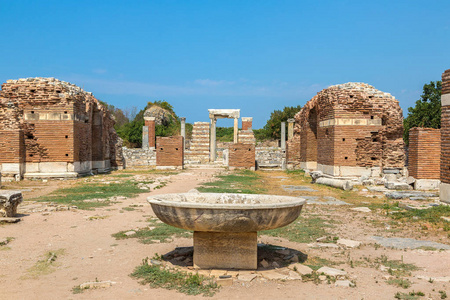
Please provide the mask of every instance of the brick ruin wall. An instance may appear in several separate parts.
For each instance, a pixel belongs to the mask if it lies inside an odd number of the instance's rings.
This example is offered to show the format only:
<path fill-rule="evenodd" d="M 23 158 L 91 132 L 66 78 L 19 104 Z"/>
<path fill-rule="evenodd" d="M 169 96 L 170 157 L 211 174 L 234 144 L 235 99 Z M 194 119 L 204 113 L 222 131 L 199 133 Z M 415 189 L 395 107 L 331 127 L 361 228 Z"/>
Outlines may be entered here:
<path fill-rule="evenodd" d="M 255 144 L 250 144 L 236 143 L 229 146 L 229 167 L 241 168 L 250 169 L 255 169 Z"/>
<path fill-rule="evenodd" d="M 416 127 L 410 129 L 409 133 L 408 168 L 409 175 L 417 179 L 440 179 L 440 164 L 441 142 L 440 130 L 431 128 L 420 128 Z"/>
<path fill-rule="evenodd" d="M 450 184 L 450 69 L 445 71 L 442 75 L 442 94 L 441 99 L 442 103 L 441 112 L 441 155 L 440 174 L 440 178 L 441 182 L 446 184 Z M 446 200 L 450 202 L 450 198 Z"/>
<path fill-rule="evenodd" d="M 299 166 L 300 158 L 301 145 L 300 142 L 300 136 L 294 136 L 286 142 L 286 160 L 288 164 L 292 164 L 294 168 Z"/>
<path fill-rule="evenodd" d="M 295 117 L 294 136 L 297 142 L 300 141 L 300 153 L 293 156 L 298 156 L 300 162 L 316 162 L 323 165 L 334 166 L 365 167 L 403 168 L 405 159 L 404 145 L 402 137 L 403 129 L 403 120 L 402 111 L 397 100 L 389 94 L 377 90 L 371 86 L 363 83 L 348 83 L 329 87 L 321 91 L 309 101 Z"/>
<path fill-rule="evenodd" d="M 6 162 L 3 158 L 2 163 L 12 163 L 21 160 L 26 164 L 23 171 L 30 173 L 46 173 L 66 171 L 82 173 L 91 171 L 97 168 L 102 169 L 117 168 L 123 165 L 121 142 L 113 128 L 114 120 L 104 106 L 91 94 L 72 84 L 52 78 L 27 78 L 29 79 L 9 80 L 3 84 L 0 94 L 0 131 L 8 131 L 10 136 L 14 132 L 22 135 L 17 142 L 19 144 L 23 143 L 23 152 L 18 151 L 15 158 Z M 0 148 L 0 157 L 5 157 L 4 150 Z M 59 163 L 48 165 L 45 169 L 43 163 Z M 59 170 L 52 170 L 52 166 Z M 3 136 L 7 133 L 2 132 Z"/>
<path fill-rule="evenodd" d="M 156 137 L 156 166 L 170 166 L 183 167 L 184 163 L 183 136 L 172 136 L 170 137 Z"/>

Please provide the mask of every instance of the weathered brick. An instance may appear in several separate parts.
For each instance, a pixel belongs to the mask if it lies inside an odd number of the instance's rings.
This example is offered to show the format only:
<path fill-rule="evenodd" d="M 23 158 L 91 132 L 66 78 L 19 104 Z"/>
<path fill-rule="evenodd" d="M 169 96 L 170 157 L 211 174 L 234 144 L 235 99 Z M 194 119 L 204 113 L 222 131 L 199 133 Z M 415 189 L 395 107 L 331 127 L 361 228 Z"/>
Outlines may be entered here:
<path fill-rule="evenodd" d="M 416 127 L 410 129 L 409 134 L 408 169 L 409 175 L 417 179 L 440 179 L 440 164 L 441 142 L 441 134 L 439 129 L 427 128 L 420 128 Z"/>
<path fill-rule="evenodd" d="M 232 143 L 229 147 L 229 166 L 232 167 L 242 168 L 246 168 L 250 169 L 255 168 L 255 144 Z"/>
<path fill-rule="evenodd" d="M 183 167 L 184 161 L 183 136 L 172 136 L 170 137 L 156 137 L 156 166 L 177 166 Z"/>

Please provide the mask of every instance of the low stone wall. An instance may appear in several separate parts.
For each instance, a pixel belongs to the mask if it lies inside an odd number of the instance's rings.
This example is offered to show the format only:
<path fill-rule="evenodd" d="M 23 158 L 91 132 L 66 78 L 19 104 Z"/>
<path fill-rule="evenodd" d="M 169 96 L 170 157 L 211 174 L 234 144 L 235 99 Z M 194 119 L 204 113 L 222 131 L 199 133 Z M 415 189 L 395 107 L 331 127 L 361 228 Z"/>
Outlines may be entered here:
<path fill-rule="evenodd" d="M 256 159 L 258 168 L 282 168 L 283 161 L 285 154 L 281 149 L 281 147 L 256 147 Z"/>
<path fill-rule="evenodd" d="M 131 148 L 123 147 L 123 155 L 125 163 L 126 168 L 138 166 L 143 166 L 156 167 L 156 150 L 153 148 L 146 149 L 140 148 Z"/>

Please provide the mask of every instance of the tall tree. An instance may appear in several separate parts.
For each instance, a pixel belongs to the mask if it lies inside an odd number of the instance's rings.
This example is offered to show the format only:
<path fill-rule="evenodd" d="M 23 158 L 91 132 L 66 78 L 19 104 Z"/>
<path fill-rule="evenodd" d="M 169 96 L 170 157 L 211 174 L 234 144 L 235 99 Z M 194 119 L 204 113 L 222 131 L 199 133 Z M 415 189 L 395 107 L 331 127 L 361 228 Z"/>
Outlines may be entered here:
<path fill-rule="evenodd" d="M 441 122 L 441 94 L 442 84 L 440 80 L 435 82 L 431 81 L 430 83 L 423 86 L 423 93 L 420 100 L 416 101 L 415 106 L 408 108 L 408 115 L 404 121 L 404 140 L 407 145 L 409 142 L 409 130 L 414 127 L 440 128 Z"/>
<path fill-rule="evenodd" d="M 301 109 L 300 105 L 297 106 L 293 107 L 295 106 L 289 107 L 287 106 L 282 109 L 284 110 L 274 110 L 271 114 L 270 118 L 264 127 L 266 131 L 268 136 L 273 139 L 281 139 L 281 122 L 286 122 L 288 118 L 293 118 Z M 287 136 L 287 129 L 286 131 L 286 138 Z"/>

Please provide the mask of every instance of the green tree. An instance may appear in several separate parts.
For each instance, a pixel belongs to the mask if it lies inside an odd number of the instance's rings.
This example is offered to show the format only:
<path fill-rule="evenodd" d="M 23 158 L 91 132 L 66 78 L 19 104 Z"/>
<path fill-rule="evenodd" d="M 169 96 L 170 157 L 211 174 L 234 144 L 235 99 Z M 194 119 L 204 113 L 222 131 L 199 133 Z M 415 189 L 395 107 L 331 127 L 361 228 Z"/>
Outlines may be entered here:
<path fill-rule="evenodd" d="M 160 107 L 170 112 L 171 114 L 168 119 L 164 124 L 157 124 L 155 127 L 155 132 L 156 136 L 171 136 L 175 135 L 179 133 L 180 123 L 179 119 L 175 113 L 172 106 L 167 101 L 163 100 L 159 100 L 154 102 L 148 102 L 145 108 L 138 113 L 132 121 L 128 123 L 117 129 L 117 133 L 124 141 L 126 146 L 131 147 L 142 147 L 142 128 L 145 124 L 144 119 L 144 114 L 147 109 L 155 105 Z"/>
<path fill-rule="evenodd" d="M 291 107 L 287 106 L 282 110 L 274 110 L 271 114 L 270 118 L 264 127 L 268 137 L 274 139 L 281 139 L 281 122 L 286 122 L 288 118 L 293 118 L 301 109 L 300 105 L 297 106 L 293 106 Z M 286 139 L 287 137 L 287 129 L 286 131 Z"/>
<path fill-rule="evenodd" d="M 409 130 L 414 127 L 440 128 L 441 122 L 441 94 L 442 84 L 440 80 L 435 82 L 431 81 L 430 83 L 423 86 L 423 93 L 420 100 L 416 101 L 415 106 L 408 108 L 408 116 L 404 120 L 404 140 L 407 145 L 409 142 Z"/>

